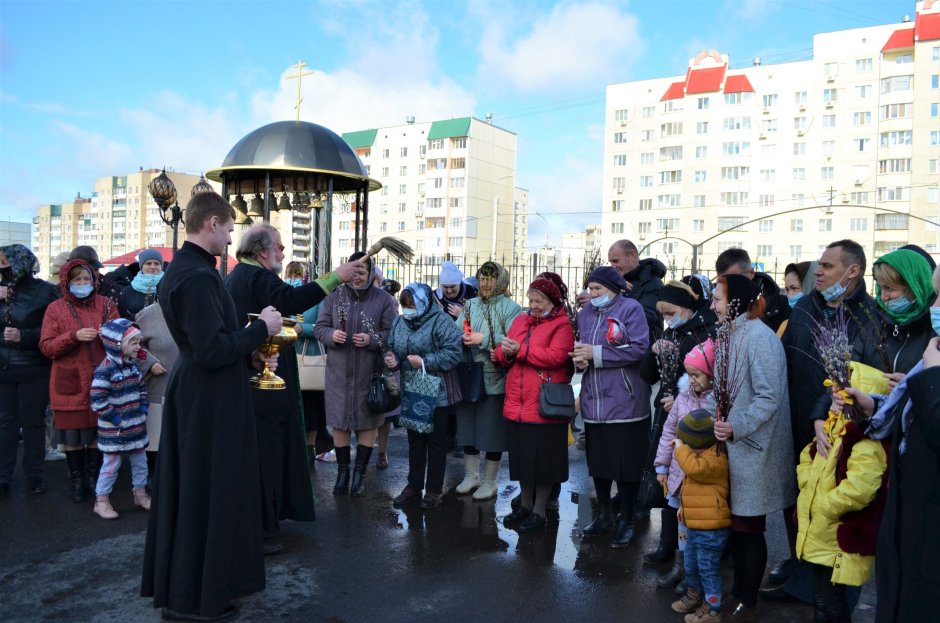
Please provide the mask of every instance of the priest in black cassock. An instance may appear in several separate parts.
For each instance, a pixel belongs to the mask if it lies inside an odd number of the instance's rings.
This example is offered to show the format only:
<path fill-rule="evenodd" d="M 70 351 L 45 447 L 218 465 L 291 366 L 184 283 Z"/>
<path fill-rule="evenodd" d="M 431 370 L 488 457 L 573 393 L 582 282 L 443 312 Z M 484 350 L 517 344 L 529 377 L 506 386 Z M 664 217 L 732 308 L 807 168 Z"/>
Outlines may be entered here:
<path fill-rule="evenodd" d="M 212 192 L 194 196 L 185 209 L 187 240 L 176 254 L 158 288 L 166 323 L 180 351 L 168 381 L 164 404 L 161 443 L 145 548 L 141 595 L 153 598 L 154 607 L 162 607 L 164 620 L 193 621 L 225 621 L 236 617 L 238 612 L 232 600 L 265 588 L 261 515 L 257 500 L 261 493 L 255 419 L 251 401 L 248 360 L 259 357 L 255 350 L 267 337 L 281 330 L 281 314 L 269 306 L 262 310 L 260 318 L 246 327 L 215 268 L 216 257 L 227 251 L 236 213 L 222 197 Z"/>
<path fill-rule="evenodd" d="M 259 498 L 265 539 L 264 553 L 271 554 L 284 549 L 278 534 L 278 520 L 312 521 L 315 517 L 313 496 L 307 454 L 305 429 L 302 416 L 299 376 L 295 351 L 291 348 L 278 354 L 278 375 L 287 383 L 284 390 L 251 389 L 256 421 L 262 492 Z M 235 304 L 237 317 L 246 321 L 249 313 L 257 313 L 266 306 L 272 305 L 285 315 L 295 315 L 313 307 L 342 282 L 350 280 L 358 272 L 365 273 L 365 267 L 356 261 L 342 265 L 336 270 L 300 287 L 293 287 L 278 277 L 284 257 L 284 248 L 279 231 L 268 223 L 252 226 L 242 237 L 236 256 L 239 262 L 224 282 Z"/>

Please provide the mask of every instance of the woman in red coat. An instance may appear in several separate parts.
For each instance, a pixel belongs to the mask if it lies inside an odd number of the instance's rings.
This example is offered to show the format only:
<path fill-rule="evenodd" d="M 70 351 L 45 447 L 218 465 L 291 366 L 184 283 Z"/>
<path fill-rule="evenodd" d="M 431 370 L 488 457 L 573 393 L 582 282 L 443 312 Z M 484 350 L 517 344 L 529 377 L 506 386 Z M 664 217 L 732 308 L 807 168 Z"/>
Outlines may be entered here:
<path fill-rule="evenodd" d="M 50 404 L 54 414 L 55 427 L 58 432 L 58 443 L 64 443 L 72 489 L 72 499 L 77 502 L 83 502 L 96 483 L 101 464 L 101 455 L 97 447 L 97 417 L 90 407 L 90 390 L 95 368 L 106 356 L 99 336 L 101 326 L 109 320 L 118 317 L 117 308 L 109 298 L 96 293 L 98 279 L 92 267 L 83 260 L 75 259 L 64 264 L 59 270 L 60 286 L 63 296 L 49 305 L 44 316 L 39 346 L 42 353 L 52 361 L 50 388 Z"/>
<path fill-rule="evenodd" d="M 517 316 L 510 328 L 507 336 L 493 352 L 493 360 L 508 368 L 503 415 L 510 422 L 509 445 L 510 478 L 521 483 L 521 505 L 503 520 L 505 525 L 518 524 L 518 532 L 530 532 L 542 529 L 546 525 L 545 510 L 552 487 L 568 480 L 567 440 L 569 421 L 542 418 L 539 414 L 539 396 L 542 383 L 569 383 L 572 375 L 570 354 L 574 345 L 574 334 L 563 304 L 564 283 L 540 276 L 531 284 L 528 291 L 529 306 L 528 313 Z"/>

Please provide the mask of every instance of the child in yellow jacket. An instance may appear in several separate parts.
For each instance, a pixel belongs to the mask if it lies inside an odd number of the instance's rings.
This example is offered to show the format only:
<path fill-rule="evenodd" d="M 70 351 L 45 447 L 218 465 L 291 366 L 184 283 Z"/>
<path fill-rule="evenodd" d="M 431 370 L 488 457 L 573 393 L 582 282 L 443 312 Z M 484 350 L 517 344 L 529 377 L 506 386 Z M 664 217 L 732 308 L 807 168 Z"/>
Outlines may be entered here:
<path fill-rule="evenodd" d="M 688 530 L 685 555 L 687 594 L 671 605 L 674 611 L 685 614 L 684 623 L 696 623 L 720 621 L 722 585 L 721 570 L 721 556 L 730 533 L 731 519 L 728 457 L 726 451 L 718 452 L 715 447 L 714 422 L 713 413 L 705 409 L 696 409 L 683 417 L 677 426 L 675 444 L 675 457 L 685 475 L 680 491 L 680 515 Z"/>

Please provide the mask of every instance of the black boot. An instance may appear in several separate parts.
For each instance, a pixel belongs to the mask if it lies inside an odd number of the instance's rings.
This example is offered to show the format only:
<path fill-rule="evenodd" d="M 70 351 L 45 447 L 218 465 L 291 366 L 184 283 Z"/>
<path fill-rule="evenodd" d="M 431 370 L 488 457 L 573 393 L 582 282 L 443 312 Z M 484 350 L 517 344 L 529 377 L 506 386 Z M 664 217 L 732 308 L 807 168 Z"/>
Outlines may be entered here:
<path fill-rule="evenodd" d="M 333 495 L 338 496 L 347 494 L 349 490 L 351 453 L 350 446 L 344 447 L 336 447 L 335 451 L 337 462 L 337 473 L 336 482 L 333 489 Z"/>
<path fill-rule="evenodd" d="M 684 561 L 684 553 L 677 550 L 675 554 L 674 564 L 670 570 L 657 578 L 657 586 L 661 588 L 669 588 L 676 587 L 685 578 Z"/>
<path fill-rule="evenodd" d="M 582 529 L 583 536 L 595 536 L 601 534 L 610 530 L 612 525 L 612 513 L 610 504 L 599 504 L 594 519 L 591 524 Z"/>
<path fill-rule="evenodd" d="M 635 527 L 632 513 L 620 513 L 617 517 L 614 526 L 614 532 L 611 540 L 610 547 L 616 549 L 628 547 L 632 541 Z"/>
<path fill-rule="evenodd" d="M 83 448 L 78 450 L 68 450 L 65 452 L 69 474 L 69 479 L 72 486 L 72 490 L 71 497 L 74 502 L 79 503 L 85 501 L 88 495 L 88 489 L 86 488 L 85 475 L 86 468 L 85 453 Z"/>
<path fill-rule="evenodd" d="M 659 543 L 657 549 L 644 555 L 644 562 L 651 564 L 659 564 L 667 562 L 673 559 L 674 553 L 677 547 L 678 535 L 678 522 L 676 509 L 668 508 L 661 509 L 661 530 Z"/>
<path fill-rule="evenodd" d="M 365 446 L 361 444 L 357 446 L 357 454 L 350 487 L 350 495 L 353 497 L 361 497 L 364 493 L 364 476 L 373 450 L 373 446 Z"/>
<path fill-rule="evenodd" d="M 102 464 L 103 458 L 102 454 L 97 447 L 86 447 L 85 451 L 86 461 L 86 485 L 89 491 L 95 492 L 96 488 L 97 482 Z"/>

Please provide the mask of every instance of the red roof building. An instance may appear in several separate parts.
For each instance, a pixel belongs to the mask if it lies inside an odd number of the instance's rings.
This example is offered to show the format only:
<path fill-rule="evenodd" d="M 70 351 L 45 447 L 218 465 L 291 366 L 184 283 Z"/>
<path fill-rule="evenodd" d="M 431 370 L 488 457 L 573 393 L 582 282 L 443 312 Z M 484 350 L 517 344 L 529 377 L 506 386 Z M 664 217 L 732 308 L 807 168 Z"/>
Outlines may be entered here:
<path fill-rule="evenodd" d="M 747 75 L 740 75 L 728 76 L 727 80 L 726 80 L 723 92 L 727 94 L 736 93 L 749 92 L 753 93 L 754 89 L 747 77 Z"/>
<path fill-rule="evenodd" d="M 886 52 L 914 47 L 914 28 L 906 28 L 895 30 L 889 38 L 881 50 L 882 53 Z"/>
<path fill-rule="evenodd" d="M 144 249 L 142 248 L 101 262 L 106 268 L 111 269 L 116 268 L 122 265 L 128 265 L 137 262 L 137 255 Z M 152 249 L 159 252 L 164 262 L 172 262 L 173 250 L 169 247 L 153 247 Z M 228 259 L 228 269 L 230 270 L 239 262 L 229 254 Z M 216 258 L 216 267 L 218 268 L 220 264 L 220 258 Z"/>

